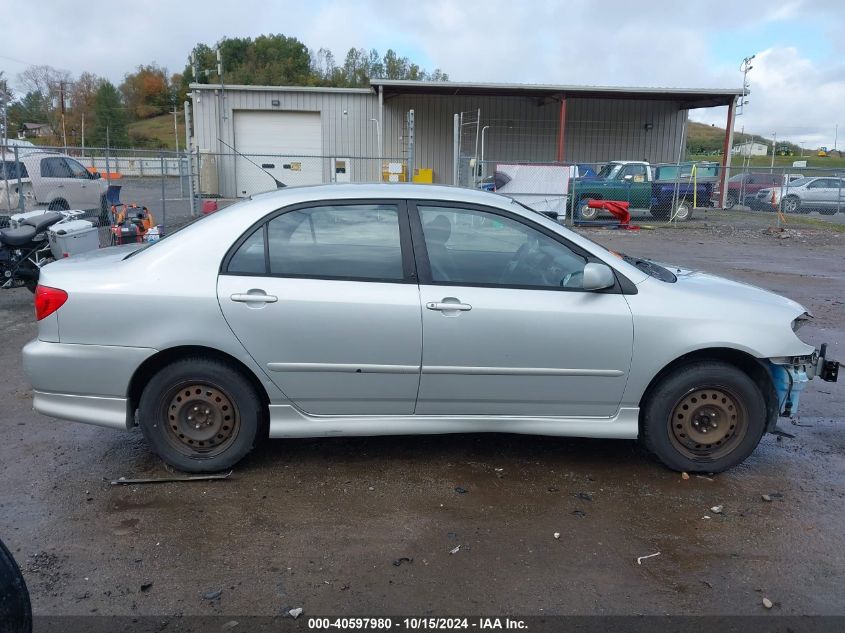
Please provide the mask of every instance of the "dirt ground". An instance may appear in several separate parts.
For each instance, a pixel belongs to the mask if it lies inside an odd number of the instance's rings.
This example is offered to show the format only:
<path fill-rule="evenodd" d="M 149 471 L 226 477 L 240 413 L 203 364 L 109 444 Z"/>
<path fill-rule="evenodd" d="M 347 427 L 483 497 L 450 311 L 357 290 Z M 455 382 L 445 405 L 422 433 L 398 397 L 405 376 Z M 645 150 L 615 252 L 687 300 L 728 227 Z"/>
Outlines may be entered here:
<path fill-rule="evenodd" d="M 845 614 L 845 426 L 843 385 L 814 381 L 802 397 L 799 417 L 780 426 L 795 438 L 768 436 L 746 464 L 722 475 L 684 479 L 655 462 L 632 442 L 499 435 L 283 440 L 269 441 L 238 467 L 228 481 L 110 486 L 110 478 L 166 475 L 162 464 L 148 452 L 140 432 L 124 433 L 44 418 L 31 412 L 30 389 L 21 369 L 20 348 L 35 333 L 30 294 L 20 290 L 0 292 L 0 320 L 4 325 L 4 343 L 0 351 L 0 535 L 23 567 L 36 615 L 281 614 L 300 606 L 306 615 L 587 614 Z M 801 332 L 809 343 L 829 342 L 832 356 L 845 360 L 845 234 L 803 229 L 782 240 L 759 230 L 700 223 L 682 229 L 633 232 L 589 230 L 588 235 L 616 250 L 722 274 L 785 294 L 807 306 L 817 318 Z M 761 605 L 764 596 L 775 604 L 770 613 Z"/>

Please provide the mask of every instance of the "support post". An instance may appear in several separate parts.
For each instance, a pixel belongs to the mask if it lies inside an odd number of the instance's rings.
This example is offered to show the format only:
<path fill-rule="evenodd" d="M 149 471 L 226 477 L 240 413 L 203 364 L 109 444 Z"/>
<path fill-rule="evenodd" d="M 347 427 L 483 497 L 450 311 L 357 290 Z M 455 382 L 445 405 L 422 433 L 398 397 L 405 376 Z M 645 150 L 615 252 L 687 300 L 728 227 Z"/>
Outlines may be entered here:
<path fill-rule="evenodd" d="M 454 116 L 453 131 L 453 185 L 457 186 L 459 183 L 459 170 L 460 136 L 461 128 L 460 115 L 456 113 Z"/>
<path fill-rule="evenodd" d="M 383 123 L 383 86 L 380 85 L 378 95 L 378 112 L 379 126 L 378 151 L 379 159 L 383 159 L 384 155 L 384 144 L 382 132 L 384 130 Z"/>
<path fill-rule="evenodd" d="M 15 162 L 17 175 L 18 195 L 19 196 L 18 203 L 19 212 L 25 212 L 25 204 L 23 191 L 21 177 L 21 166 L 19 152 L 19 147 L 16 145 L 14 149 Z M 8 183 L 6 188 L 8 193 Z"/>
<path fill-rule="evenodd" d="M 566 107 L 567 101 L 566 96 L 561 96 L 560 103 L 559 126 L 557 142 L 556 161 L 559 162 L 563 162 L 565 154 L 564 153 L 565 127 L 566 123 Z"/>
<path fill-rule="evenodd" d="M 727 188 L 731 163 L 731 151 L 733 143 L 733 139 L 736 111 L 736 96 L 728 106 L 727 123 L 723 146 L 723 155 L 721 172 L 720 177 L 720 198 L 719 202 L 720 208 L 724 209 L 728 192 Z"/>
<path fill-rule="evenodd" d="M 185 153 L 187 160 L 188 192 L 190 200 L 191 217 L 197 217 L 197 211 L 199 187 L 198 176 L 196 183 L 194 179 L 193 158 L 193 148 L 191 142 L 191 103 L 186 99 L 183 104 L 184 108 L 185 124 Z M 199 169 L 199 154 L 197 154 L 197 172 Z"/>
<path fill-rule="evenodd" d="M 162 225 L 166 227 L 166 190 L 165 167 L 165 161 L 164 154 L 160 152 L 160 169 L 161 191 L 161 211 Z"/>

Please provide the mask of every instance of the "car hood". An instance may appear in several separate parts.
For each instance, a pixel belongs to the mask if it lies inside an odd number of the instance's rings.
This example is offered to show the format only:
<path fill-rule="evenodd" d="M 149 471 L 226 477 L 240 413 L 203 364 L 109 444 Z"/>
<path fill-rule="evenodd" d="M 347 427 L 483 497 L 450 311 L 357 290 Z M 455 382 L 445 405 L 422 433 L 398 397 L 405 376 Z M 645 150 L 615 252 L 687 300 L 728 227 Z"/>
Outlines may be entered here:
<path fill-rule="evenodd" d="M 795 301 L 759 287 L 753 285 L 735 281 L 705 272 L 674 267 L 668 267 L 676 275 L 679 286 L 685 290 L 704 295 L 712 295 L 715 300 L 756 305 L 767 310 L 780 309 L 787 313 L 797 316 L 807 311 L 805 307 Z"/>

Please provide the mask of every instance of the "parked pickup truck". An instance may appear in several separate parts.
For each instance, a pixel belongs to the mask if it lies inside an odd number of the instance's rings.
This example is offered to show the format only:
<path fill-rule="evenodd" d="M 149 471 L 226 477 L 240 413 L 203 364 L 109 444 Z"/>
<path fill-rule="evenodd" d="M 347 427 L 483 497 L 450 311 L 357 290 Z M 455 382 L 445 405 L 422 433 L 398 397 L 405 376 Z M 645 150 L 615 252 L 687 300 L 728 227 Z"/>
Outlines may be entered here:
<path fill-rule="evenodd" d="M 614 161 L 605 165 L 594 178 L 573 180 L 570 184 L 570 195 L 575 203 L 576 217 L 587 221 L 596 219 L 600 211 L 588 207 L 589 199 L 628 201 L 631 208 L 648 209 L 655 219 L 668 219 L 672 217 L 680 221 L 687 221 L 692 215 L 693 200 L 699 207 L 712 206 L 711 197 L 718 174 L 718 163 L 684 163 L 653 167 L 646 161 Z M 692 165 L 696 165 L 696 187 L 692 183 Z"/>
<path fill-rule="evenodd" d="M 652 168 L 649 163 L 641 161 L 614 161 L 608 163 L 593 177 L 583 179 L 579 178 L 570 181 L 569 194 L 575 205 L 575 217 L 588 221 L 597 219 L 600 210 L 587 207 L 589 199 L 628 201 L 631 208 L 649 208 L 652 195 Z"/>
<path fill-rule="evenodd" d="M 714 190 L 717 186 L 720 172 L 720 164 L 711 162 L 689 162 L 677 164 L 662 165 L 654 168 L 654 180 L 652 184 L 652 197 L 650 203 L 650 213 L 657 219 L 664 220 L 689 221 L 692 217 L 694 208 L 709 207 L 714 205 Z"/>

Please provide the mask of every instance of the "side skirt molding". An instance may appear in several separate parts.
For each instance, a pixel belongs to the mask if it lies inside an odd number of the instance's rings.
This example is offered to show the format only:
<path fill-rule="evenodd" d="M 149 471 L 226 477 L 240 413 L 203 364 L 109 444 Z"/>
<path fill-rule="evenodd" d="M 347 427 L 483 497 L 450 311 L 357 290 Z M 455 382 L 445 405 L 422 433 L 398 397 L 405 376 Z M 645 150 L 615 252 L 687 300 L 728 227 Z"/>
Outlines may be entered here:
<path fill-rule="evenodd" d="M 626 439 L 638 438 L 639 407 L 621 408 L 614 417 L 527 417 L 505 416 L 313 416 L 302 412 L 291 405 L 269 405 L 270 418 L 269 433 L 270 438 L 311 438 L 318 437 L 435 434 L 489 432 L 512 433 L 535 435 Z"/>

